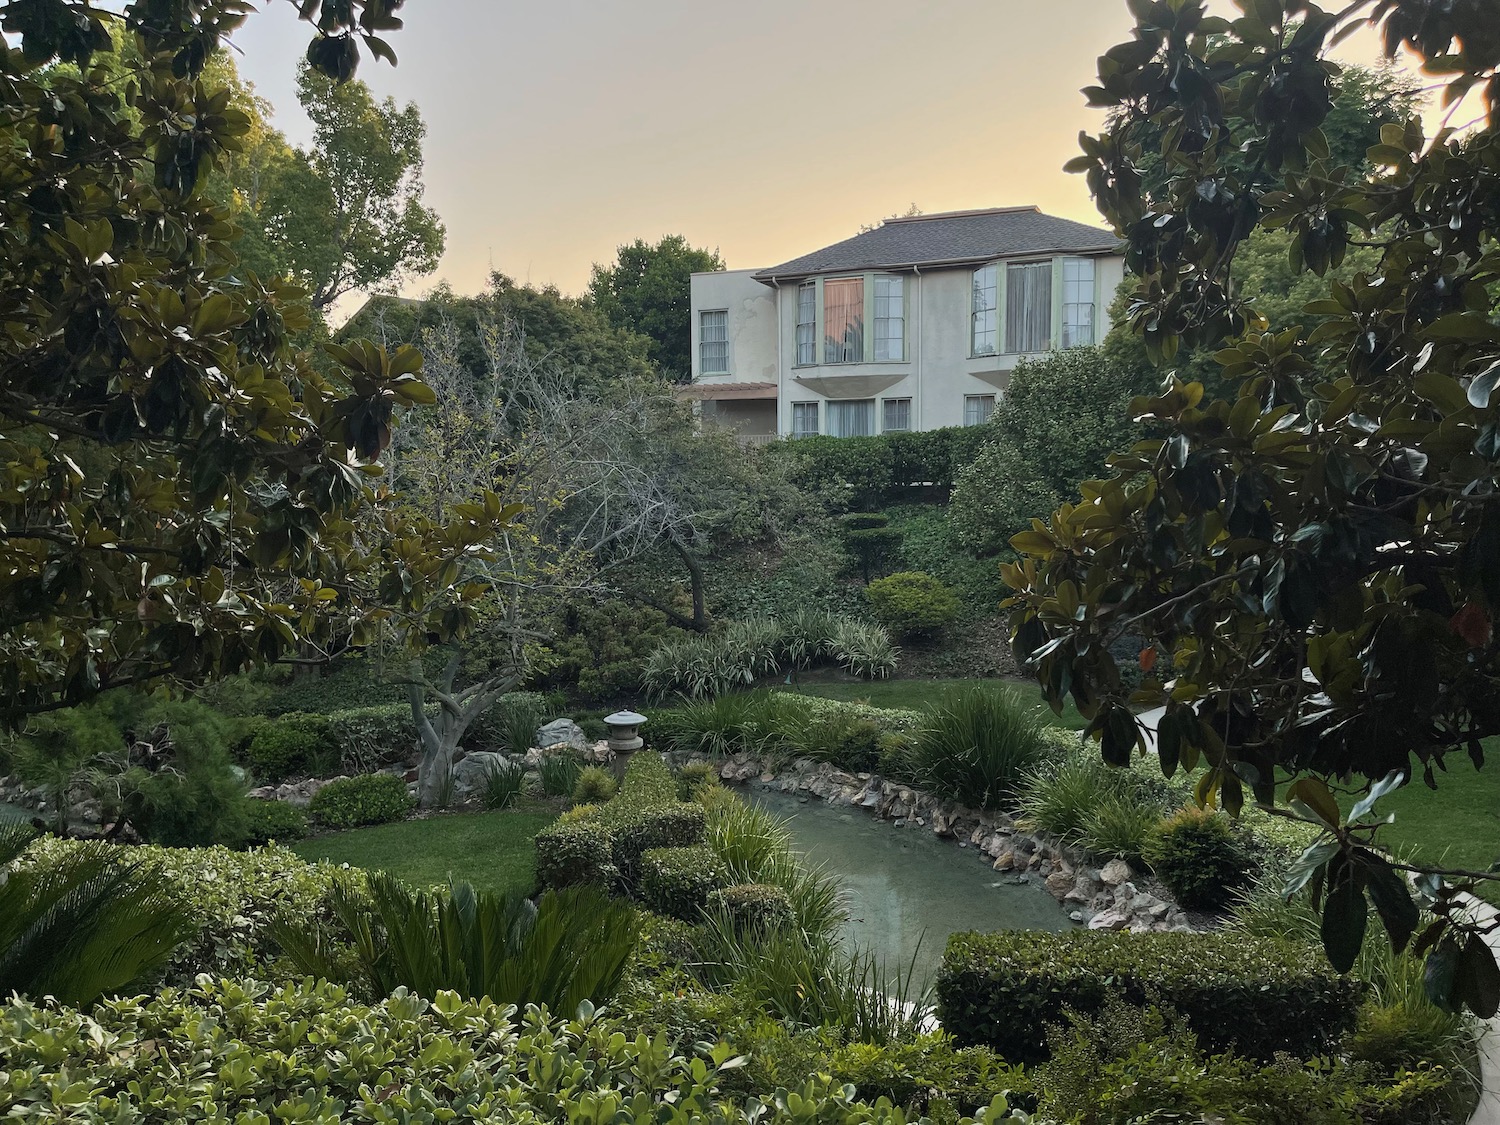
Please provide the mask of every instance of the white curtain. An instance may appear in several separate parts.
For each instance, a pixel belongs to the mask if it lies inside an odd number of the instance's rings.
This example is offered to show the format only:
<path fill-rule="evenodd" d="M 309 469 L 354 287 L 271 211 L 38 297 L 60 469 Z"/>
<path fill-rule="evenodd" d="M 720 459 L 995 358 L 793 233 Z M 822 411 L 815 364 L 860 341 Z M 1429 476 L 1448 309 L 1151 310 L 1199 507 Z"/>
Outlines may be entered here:
<path fill-rule="evenodd" d="M 1006 351 L 1010 353 L 1033 353 L 1047 350 L 1051 340 L 1051 290 L 1052 270 L 1050 262 L 1011 264 L 1007 269 L 1006 288 Z"/>
<path fill-rule="evenodd" d="M 873 399 L 859 400 L 832 400 L 827 403 L 826 418 L 828 435 L 837 437 L 869 436 L 874 434 L 875 404 Z"/>

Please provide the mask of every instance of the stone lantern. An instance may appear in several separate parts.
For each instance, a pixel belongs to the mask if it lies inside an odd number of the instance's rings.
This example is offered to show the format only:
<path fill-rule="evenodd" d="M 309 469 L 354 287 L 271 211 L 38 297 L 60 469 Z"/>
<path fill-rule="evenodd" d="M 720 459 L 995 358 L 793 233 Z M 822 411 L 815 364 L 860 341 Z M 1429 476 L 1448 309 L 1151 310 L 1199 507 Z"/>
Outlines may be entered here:
<path fill-rule="evenodd" d="M 639 727 L 647 721 L 646 717 L 630 710 L 621 710 L 607 716 L 603 720 L 608 728 L 607 746 L 614 753 L 614 769 L 617 776 L 622 780 L 631 755 L 642 748 L 644 742 L 639 733 Z"/>

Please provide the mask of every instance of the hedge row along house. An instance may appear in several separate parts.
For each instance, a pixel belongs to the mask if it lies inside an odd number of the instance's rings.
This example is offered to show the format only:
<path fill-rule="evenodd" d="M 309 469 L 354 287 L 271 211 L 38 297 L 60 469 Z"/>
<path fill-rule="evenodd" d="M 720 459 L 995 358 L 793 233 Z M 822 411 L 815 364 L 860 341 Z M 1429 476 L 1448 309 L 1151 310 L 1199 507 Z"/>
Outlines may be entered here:
<path fill-rule="evenodd" d="M 735 429 L 748 444 L 820 434 L 843 437 L 981 424 L 988 419 L 1020 357 L 1096 342 L 1108 331 L 1107 308 L 1124 272 L 1119 242 L 1110 232 L 1020 206 L 892 218 L 865 233 L 770 268 L 693 274 L 691 284 L 693 380 L 683 394 L 702 403 L 703 419 Z"/>

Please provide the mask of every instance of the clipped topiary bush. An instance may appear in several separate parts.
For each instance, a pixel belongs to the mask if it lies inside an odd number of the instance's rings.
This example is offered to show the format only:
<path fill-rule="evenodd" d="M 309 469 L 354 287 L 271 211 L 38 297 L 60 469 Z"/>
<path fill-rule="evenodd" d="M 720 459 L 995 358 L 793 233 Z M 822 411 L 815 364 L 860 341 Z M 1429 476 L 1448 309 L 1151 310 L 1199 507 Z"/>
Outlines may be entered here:
<path fill-rule="evenodd" d="M 1331 1051 L 1352 1030 L 1367 984 L 1335 973 L 1320 950 L 1304 943 L 1232 933 L 1198 934 L 1076 931 L 1058 934 L 1028 932 L 960 933 L 950 936 L 936 984 L 940 1023 L 962 1043 L 989 1045 L 1011 1062 L 1033 1063 L 1048 1057 L 1047 1026 L 1064 1024 L 1069 1009 L 1088 1017 L 1099 1013 L 1111 998 L 1137 1008 L 1163 1004 L 1179 1012 L 1207 1051 L 1231 1051 L 1266 1059 L 1283 1050 L 1303 1059 Z"/>
<path fill-rule="evenodd" d="M 742 933 L 748 930 L 767 931 L 790 927 L 795 921 L 795 914 L 789 896 L 783 888 L 768 884 L 738 884 L 712 891 L 707 898 L 704 909 L 709 912 L 720 912 L 727 916 L 736 932 Z"/>
<path fill-rule="evenodd" d="M 395 775 L 382 773 L 335 780 L 319 789 L 310 800 L 309 811 L 315 820 L 329 828 L 345 828 L 386 823 L 403 819 L 414 806 L 404 779 Z"/>
<path fill-rule="evenodd" d="M 1249 881 L 1252 863 L 1251 857 L 1236 836 L 1227 816 L 1190 806 L 1160 821 L 1147 838 L 1143 850 L 1147 861 L 1181 904 L 1189 909 L 1215 911 L 1228 906 L 1236 890 Z"/>
<path fill-rule="evenodd" d="M 327 715 L 331 735 L 347 768 L 372 771 L 382 766 L 415 761 L 420 748 L 409 703 L 391 703 L 332 712 Z"/>
<path fill-rule="evenodd" d="M 706 813 L 701 805 L 679 801 L 676 779 L 659 754 L 647 752 L 633 756 L 618 795 L 585 819 L 551 825 L 536 836 L 538 874 L 544 886 L 565 886 L 571 882 L 592 881 L 605 875 L 619 878 L 628 889 L 636 887 L 642 853 L 653 848 L 682 847 L 702 842 Z M 596 842 L 583 843 L 577 834 L 582 829 L 607 849 L 607 862 L 594 853 Z M 580 859 L 580 848 L 589 854 Z M 553 882 L 560 876 L 568 881 Z"/>
<path fill-rule="evenodd" d="M 728 885 L 731 877 L 724 863 L 712 849 L 704 845 L 652 848 L 643 852 L 640 858 L 639 898 L 655 912 L 685 921 L 696 921 L 701 915 L 710 895 Z"/>
<path fill-rule="evenodd" d="M 875 617 L 897 638 L 928 635 L 953 622 L 959 613 L 959 602 L 951 589 L 932 575 L 916 571 L 902 571 L 870 582 L 866 589 L 866 595 Z"/>
<path fill-rule="evenodd" d="M 719 781 L 719 772 L 712 762 L 699 761 L 686 763 L 677 773 L 679 797 L 685 801 L 692 799 L 702 787 L 717 785 Z"/>
<path fill-rule="evenodd" d="M 245 802 L 245 832 L 244 841 L 246 846 L 263 846 L 274 841 L 290 841 L 302 839 L 307 835 L 309 828 L 308 816 L 304 810 L 285 801 L 263 800 L 247 798 Z"/>
<path fill-rule="evenodd" d="M 339 748 L 332 734 L 328 718 L 320 714 L 293 712 L 261 723 L 257 728 L 246 749 L 246 762 L 255 776 L 271 782 L 278 782 L 294 776 L 321 776 L 338 769 L 340 762 Z"/>

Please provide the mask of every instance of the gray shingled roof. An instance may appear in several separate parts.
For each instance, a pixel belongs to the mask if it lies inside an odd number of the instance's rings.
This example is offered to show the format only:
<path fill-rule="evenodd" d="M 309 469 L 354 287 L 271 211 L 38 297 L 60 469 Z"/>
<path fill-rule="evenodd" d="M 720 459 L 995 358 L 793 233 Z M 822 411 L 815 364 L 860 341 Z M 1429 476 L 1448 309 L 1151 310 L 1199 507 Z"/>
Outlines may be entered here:
<path fill-rule="evenodd" d="M 890 269 L 982 262 L 1005 256 L 1051 252 L 1092 253 L 1117 251 L 1121 243 L 1112 233 L 1078 222 L 1047 215 L 1033 206 L 958 212 L 889 219 L 876 229 L 753 274 L 756 280 L 767 282 L 843 270 Z"/>

